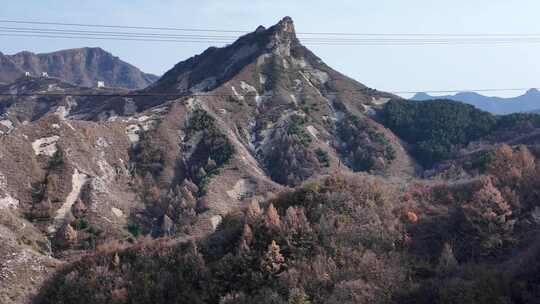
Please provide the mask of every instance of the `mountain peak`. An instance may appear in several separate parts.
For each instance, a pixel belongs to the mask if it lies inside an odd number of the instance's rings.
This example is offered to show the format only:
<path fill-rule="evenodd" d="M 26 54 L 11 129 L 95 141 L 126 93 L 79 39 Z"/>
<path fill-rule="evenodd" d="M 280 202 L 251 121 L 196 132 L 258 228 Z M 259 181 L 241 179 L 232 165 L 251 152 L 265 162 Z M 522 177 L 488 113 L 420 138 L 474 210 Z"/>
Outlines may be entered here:
<path fill-rule="evenodd" d="M 410 99 L 413 100 L 418 100 L 420 101 L 433 99 L 433 97 L 425 92 L 418 92 Z"/>
<path fill-rule="evenodd" d="M 526 95 L 540 95 L 540 91 L 536 88 L 532 88 L 528 90 L 525 94 Z"/>
<path fill-rule="evenodd" d="M 482 95 L 476 92 L 468 91 L 461 91 L 463 92 L 458 92 L 457 94 L 453 95 L 458 98 L 471 97 L 478 97 L 482 96 Z"/>
<path fill-rule="evenodd" d="M 318 89 L 328 91 L 326 84 L 334 80 L 332 84 L 334 90 L 338 90 L 339 85 L 349 86 L 343 90 L 366 89 L 363 85 L 340 75 L 329 67 L 306 47 L 302 45 L 296 34 L 293 20 L 289 17 L 285 17 L 267 29 L 260 26 L 253 32 L 243 35 L 233 43 L 219 48 L 210 48 L 200 54 L 178 63 L 146 91 L 153 92 L 174 92 L 188 95 L 193 93 L 208 92 L 221 88 L 225 94 L 230 93 L 238 95 L 239 86 L 245 92 L 248 82 L 253 88 L 250 93 L 256 90 L 263 96 L 264 91 L 287 90 L 297 93 L 304 80 L 310 88 L 305 90 Z M 290 93 L 281 100 L 291 100 Z M 366 103 L 370 100 L 371 96 L 363 96 Z"/>
<path fill-rule="evenodd" d="M 294 23 L 291 17 L 287 16 L 283 18 L 277 25 L 281 32 L 295 35 L 295 32 Z"/>
<path fill-rule="evenodd" d="M 211 90 L 233 77 L 246 66 L 257 61 L 260 56 L 277 56 L 281 58 L 291 58 L 291 50 L 301 48 L 300 43 L 296 36 L 294 23 L 291 17 L 285 17 L 269 28 L 258 26 L 255 31 L 241 36 L 233 43 L 223 47 L 211 47 L 199 55 L 194 56 L 177 64 L 174 68 L 165 73 L 161 79 L 152 86 L 149 90 L 172 91 L 189 91 L 194 92 Z"/>
<path fill-rule="evenodd" d="M 270 42 L 266 48 L 271 49 L 274 54 L 280 55 L 286 57 L 290 56 L 290 52 L 292 47 L 299 43 L 299 42 L 296 36 L 294 25 L 292 18 L 288 17 L 285 17 L 274 26 L 267 30 L 263 35 L 267 35 L 270 34 Z"/>
<path fill-rule="evenodd" d="M 268 31 L 273 32 L 275 36 L 274 38 L 278 38 L 281 42 L 285 41 L 289 41 L 296 40 L 297 39 L 295 30 L 294 23 L 291 17 L 285 17 L 281 20 L 275 25 L 268 30 Z"/>

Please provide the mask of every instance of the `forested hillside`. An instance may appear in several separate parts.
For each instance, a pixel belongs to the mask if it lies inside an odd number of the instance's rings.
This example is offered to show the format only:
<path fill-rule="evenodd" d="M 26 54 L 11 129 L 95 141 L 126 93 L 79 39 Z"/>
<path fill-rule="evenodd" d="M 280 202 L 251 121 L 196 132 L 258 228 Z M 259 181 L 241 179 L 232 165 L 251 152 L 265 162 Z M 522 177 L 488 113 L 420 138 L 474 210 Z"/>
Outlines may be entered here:
<path fill-rule="evenodd" d="M 540 126 L 540 115 L 534 114 L 513 114 L 498 116 L 485 112 L 467 104 L 448 100 L 435 100 L 418 103 L 401 100 L 391 100 L 381 112 L 380 117 L 382 123 L 407 142 L 413 145 L 412 152 L 418 161 L 428 167 L 436 163 L 456 156 L 457 151 L 471 142 L 479 140 L 498 140 L 504 133 L 508 137 L 508 133 L 519 134 Z"/>

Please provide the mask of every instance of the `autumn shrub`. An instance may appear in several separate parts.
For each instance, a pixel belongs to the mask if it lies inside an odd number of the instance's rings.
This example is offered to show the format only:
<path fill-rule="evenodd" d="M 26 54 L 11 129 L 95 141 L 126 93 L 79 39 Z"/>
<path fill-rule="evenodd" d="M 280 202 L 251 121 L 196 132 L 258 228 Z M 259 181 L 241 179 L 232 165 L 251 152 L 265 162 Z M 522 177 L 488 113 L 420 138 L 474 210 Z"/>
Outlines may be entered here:
<path fill-rule="evenodd" d="M 314 151 L 307 148 L 301 136 L 295 133 L 278 132 L 275 136 L 274 141 L 274 148 L 271 152 L 264 156 L 264 162 L 271 178 L 278 183 L 291 186 L 297 185 L 314 175 L 320 168 L 320 164 L 317 156 Z"/>
<path fill-rule="evenodd" d="M 38 303 L 257 303 L 319 303 L 324 302 L 367 303 L 373 300 L 377 303 L 390 303 L 397 290 L 406 283 L 407 277 L 401 254 L 395 244 L 402 234 L 398 218 L 393 214 L 391 203 L 395 193 L 377 180 L 354 177 L 332 177 L 308 184 L 298 190 L 280 195 L 263 206 L 254 200 L 245 210 L 225 216 L 219 229 L 205 240 L 174 245 L 156 241 L 113 252 L 107 251 L 88 257 L 61 271 L 43 290 Z"/>
<path fill-rule="evenodd" d="M 509 240 L 513 230 L 514 221 L 511 217 L 512 211 L 509 205 L 505 200 L 499 190 L 495 188 L 490 178 L 488 177 L 481 181 L 480 189 L 476 190 L 471 200 L 461 206 L 461 213 L 464 219 L 463 224 L 463 229 L 476 240 L 476 244 L 480 245 L 483 253 L 488 253 L 503 246 L 505 241 Z"/>

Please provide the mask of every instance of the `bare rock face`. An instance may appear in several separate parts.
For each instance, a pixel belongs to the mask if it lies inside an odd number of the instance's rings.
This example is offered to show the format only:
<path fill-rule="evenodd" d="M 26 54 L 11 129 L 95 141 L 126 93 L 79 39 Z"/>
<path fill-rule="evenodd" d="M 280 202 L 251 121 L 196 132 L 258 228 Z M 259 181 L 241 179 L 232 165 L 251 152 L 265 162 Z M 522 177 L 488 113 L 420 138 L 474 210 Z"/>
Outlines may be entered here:
<path fill-rule="evenodd" d="M 0 85 L 0 94 L 8 94 L 0 96 L 0 113 L 3 123 L 0 127 L 5 127 L 2 133 L 9 133 L 15 128 L 31 121 L 35 121 L 49 114 L 53 114 L 62 120 L 71 116 L 75 116 L 79 119 L 90 119 L 101 112 L 103 107 L 107 105 L 108 98 L 101 95 L 125 93 L 128 90 L 115 88 L 106 88 L 98 90 L 76 86 L 56 78 L 46 78 L 22 77 L 9 84 Z M 86 95 L 76 97 L 68 95 L 70 94 L 79 95 Z"/>
<path fill-rule="evenodd" d="M 147 90 L 151 92 L 156 91 L 181 92 L 194 93 L 204 91 L 209 91 L 218 87 L 226 81 L 236 76 L 246 66 L 253 63 L 263 54 L 276 54 L 282 56 L 289 56 L 292 49 L 300 45 L 296 36 L 293 22 L 291 18 L 287 17 L 274 26 L 268 29 L 260 27 L 254 32 L 241 37 L 234 43 L 224 48 L 210 48 L 201 54 L 179 63 L 175 67 L 164 74 L 162 78 Z"/>

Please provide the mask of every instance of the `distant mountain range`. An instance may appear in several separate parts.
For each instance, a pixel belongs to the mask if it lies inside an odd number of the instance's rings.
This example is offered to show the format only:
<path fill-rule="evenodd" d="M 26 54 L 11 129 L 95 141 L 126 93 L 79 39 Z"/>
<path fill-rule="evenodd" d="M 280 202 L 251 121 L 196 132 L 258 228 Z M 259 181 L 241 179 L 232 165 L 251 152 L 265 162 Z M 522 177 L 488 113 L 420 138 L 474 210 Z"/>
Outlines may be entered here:
<path fill-rule="evenodd" d="M 445 99 L 464 102 L 472 105 L 480 109 L 496 114 L 507 114 L 519 112 L 540 112 L 540 91 L 536 89 L 530 89 L 525 94 L 515 97 L 510 98 L 492 97 L 486 96 L 473 92 L 461 92 L 454 95 L 438 96 L 432 96 L 426 93 L 418 93 L 410 99 L 412 100 L 423 101 L 435 99 Z"/>
<path fill-rule="evenodd" d="M 117 57 L 106 51 L 100 48 L 80 48 L 57 51 L 50 53 L 36 54 L 26 51 L 20 52 L 13 55 L 7 55 L 0 53 L 0 83 L 11 83 L 23 76 L 28 72 L 35 77 L 45 72 L 50 76 L 75 85 L 87 87 L 95 87 L 98 81 L 104 81 L 106 86 L 115 87 L 121 87 L 131 89 L 140 89 L 145 87 L 157 80 L 159 77 L 151 74 L 144 73 L 134 66 L 121 60 Z"/>

